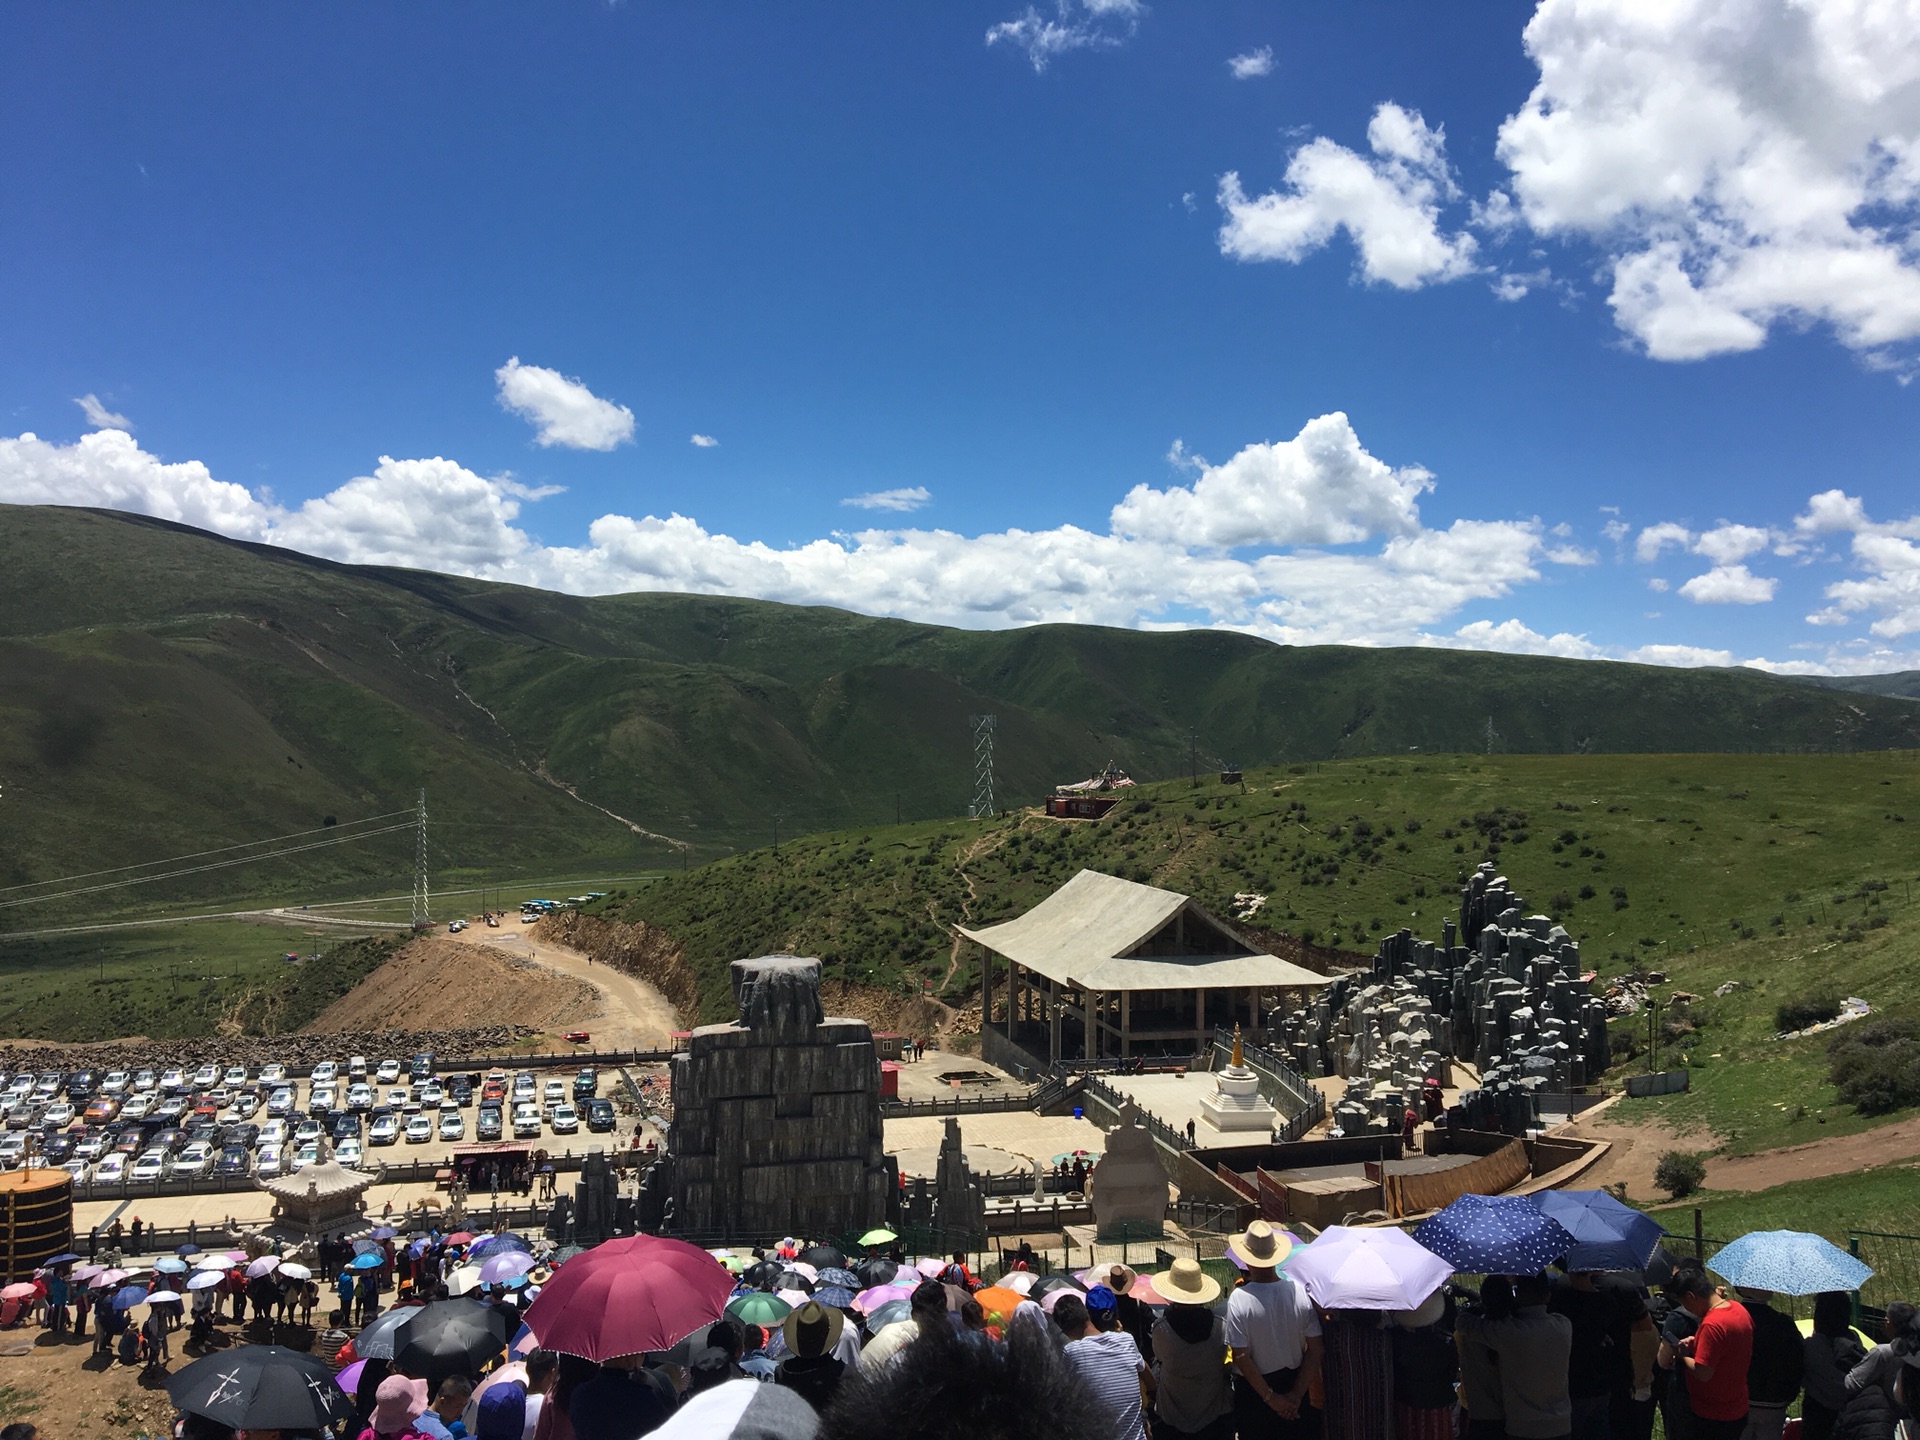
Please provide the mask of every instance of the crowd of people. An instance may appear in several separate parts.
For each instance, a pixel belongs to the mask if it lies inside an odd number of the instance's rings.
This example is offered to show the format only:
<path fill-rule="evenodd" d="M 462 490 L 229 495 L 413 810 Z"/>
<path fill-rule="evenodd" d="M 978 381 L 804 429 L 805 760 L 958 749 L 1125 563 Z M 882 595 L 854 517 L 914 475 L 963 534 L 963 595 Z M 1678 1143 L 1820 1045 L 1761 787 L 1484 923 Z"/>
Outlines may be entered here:
<path fill-rule="evenodd" d="M 625 1440 L 732 1435 L 776 1437 L 1125 1440 L 1651 1440 L 1657 1423 L 1667 1440 L 1780 1440 L 1795 1402 L 1800 1440 L 1909 1440 L 1920 1389 L 1920 1330 L 1913 1305 L 1889 1305 L 1878 1338 L 1860 1335 L 1847 1293 L 1816 1296 L 1808 1334 L 1761 1290 L 1727 1290 L 1698 1262 L 1658 1255 L 1647 1271 L 1569 1271 L 1486 1277 L 1476 1288 L 1444 1283 L 1410 1310 L 1324 1310 L 1284 1266 L 1289 1237 L 1258 1220 L 1228 1243 L 1235 1273 L 1227 1284 L 1190 1258 L 1147 1276 L 1113 1263 L 1073 1276 L 1041 1274 L 1038 1256 L 1022 1251 L 991 1284 L 974 1275 L 963 1254 L 931 1262 L 875 1254 L 855 1262 L 858 1284 L 877 1278 L 905 1293 L 885 1304 L 861 1303 L 850 1291 L 854 1273 L 805 1265 L 796 1240 L 728 1260 L 741 1269 L 727 1312 L 668 1351 L 595 1362 L 534 1347 L 453 1370 L 368 1359 L 355 1374 L 353 1417 L 337 1430 L 343 1440 Z M 394 1271 L 409 1270 L 404 1305 L 446 1297 L 463 1249 L 441 1242 L 397 1250 Z M 518 1330 L 526 1285 L 485 1287 L 474 1298 L 503 1310 L 509 1335 Z M 237 1440 L 190 1414 L 179 1431 L 190 1440 Z"/>

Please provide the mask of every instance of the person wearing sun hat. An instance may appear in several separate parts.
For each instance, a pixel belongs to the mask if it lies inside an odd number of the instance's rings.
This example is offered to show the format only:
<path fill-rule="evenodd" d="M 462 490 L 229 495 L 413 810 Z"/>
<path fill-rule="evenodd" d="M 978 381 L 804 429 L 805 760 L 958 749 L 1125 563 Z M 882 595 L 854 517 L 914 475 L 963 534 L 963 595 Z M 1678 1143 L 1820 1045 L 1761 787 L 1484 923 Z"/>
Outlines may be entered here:
<path fill-rule="evenodd" d="M 824 1412 L 838 1390 L 847 1367 L 834 1353 L 846 1320 L 841 1311 L 810 1299 L 790 1312 L 781 1323 L 782 1335 L 789 1354 L 777 1364 L 774 1383 L 787 1387 L 808 1401 L 817 1412 Z"/>
<path fill-rule="evenodd" d="M 1308 1391 L 1321 1369 L 1322 1331 L 1318 1313 L 1302 1287 L 1278 1269 L 1291 1247 L 1291 1239 L 1264 1220 L 1255 1220 L 1244 1233 L 1227 1241 L 1232 1254 L 1247 1267 L 1247 1281 L 1229 1297 L 1224 1336 L 1231 1349 L 1236 1426 L 1240 1440 L 1290 1440 L 1315 1434 L 1316 1424 L 1307 1401 Z"/>
<path fill-rule="evenodd" d="M 1179 1258 L 1165 1271 L 1150 1277 L 1154 1289 L 1169 1302 L 1162 1318 L 1153 1326 L 1155 1389 L 1153 1434 L 1156 1440 L 1217 1440 L 1230 1431 L 1233 1400 L 1227 1364 L 1224 1321 L 1208 1308 L 1221 1296 L 1221 1283 L 1204 1273 L 1197 1259 Z"/>

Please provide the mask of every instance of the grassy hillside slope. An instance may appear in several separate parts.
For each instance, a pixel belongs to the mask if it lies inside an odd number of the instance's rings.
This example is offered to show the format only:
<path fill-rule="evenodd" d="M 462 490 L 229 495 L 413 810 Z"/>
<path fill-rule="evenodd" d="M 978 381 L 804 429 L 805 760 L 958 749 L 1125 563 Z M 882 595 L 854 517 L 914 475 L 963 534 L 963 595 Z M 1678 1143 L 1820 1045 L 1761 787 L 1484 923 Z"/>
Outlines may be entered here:
<path fill-rule="evenodd" d="M 1196 752 L 1200 766 L 1479 748 L 1488 717 L 1508 752 L 1872 749 L 1920 744 L 1920 705 L 1905 699 L 1835 692 L 1744 671 L 1691 671 L 1450 651 L 1283 647 L 1218 631 L 1156 634 L 1067 626 L 977 633 L 762 602 L 657 594 L 580 598 L 412 571 L 348 567 L 119 513 L 9 506 L 0 545 L 0 887 L 113 866 L 399 809 L 427 788 L 439 881 L 508 873 L 628 873 L 679 853 L 603 812 L 693 844 L 695 860 L 783 833 L 961 813 L 973 789 L 969 714 L 997 713 L 999 795 L 1021 801 L 1114 758 L 1142 777 L 1180 775 Z M 404 889 L 409 839 L 396 836 L 148 891 L 122 892 L 112 904 Z M 0 911 L 0 930 L 95 914 L 102 901 Z"/>

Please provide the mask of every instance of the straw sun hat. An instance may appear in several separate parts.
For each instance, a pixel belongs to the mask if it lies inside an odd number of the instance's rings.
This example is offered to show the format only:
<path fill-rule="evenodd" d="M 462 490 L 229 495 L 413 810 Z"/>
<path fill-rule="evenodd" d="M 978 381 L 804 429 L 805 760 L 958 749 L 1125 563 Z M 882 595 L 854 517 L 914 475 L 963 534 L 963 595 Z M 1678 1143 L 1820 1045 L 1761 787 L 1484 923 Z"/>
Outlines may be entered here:
<path fill-rule="evenodd" d="M 1189 1258 L 1175 1259 L 1169 1270 L 1152 1275 L 1151 1282 L 1155 1290 L 1171 1303 L 1203 1305 L 1211 1304 L 1221 1295 L 1222 1287 L 1218 1281 L 1204 1272 L 1196 1259 Z"/>
<path fill-rule="evenodd" d="M 1282 1231 L 1277 1230 L 1264 1220 L 1254 1220 L 1243 1234 L 1228 1240 L 1228 1249 L 1250 1268 L 1270 1268 L 1279 1266 L 1291 1249 L 1291 1239 Z"/>

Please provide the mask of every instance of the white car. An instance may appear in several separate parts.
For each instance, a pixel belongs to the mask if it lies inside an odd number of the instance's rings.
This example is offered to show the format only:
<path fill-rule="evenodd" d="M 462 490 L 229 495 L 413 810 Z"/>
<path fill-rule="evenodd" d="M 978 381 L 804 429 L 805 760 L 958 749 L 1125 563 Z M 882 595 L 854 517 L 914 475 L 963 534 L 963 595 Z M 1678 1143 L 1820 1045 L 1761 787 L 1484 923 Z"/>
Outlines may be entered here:
<path fill-rule="evenodd" d="M 285 1083 L 288 1078 L 288 1072 L 285 1064 L 278 1062 L 273 1062 L 262 1065 L 257 1079 L 262 1086 L 272 1086 Z"/>
<path fill-rule="evenodd" d="M 26 1135 L 21 1132 L 9 1132 L 0 1136 L 0 1163 L 10 1167 L 24 1158 L 26 1147 Z"/>
<path fill-rule="evenodd" d="M 135 1182 L 149 1182 L 161 1180 L 166 1174 L 169 1162 L 168 1154 L 165 1150 L 153 1149 L 142 1153 L 134 1162 L 129 1172 L 129 1178 Z"/>
<path fill-rule="evenodd" d="M 398 1117 L 391 1113 L 386 1113 L 375 1117 L 370 1124 L 368 1135 L 368 1143 L 372 1145 L 392 1145 L 399 1137 L 400 1123 Z"/>
<path fill-rule="evenodd" d="M 167 1067 L 162 1073 L 159 1080 L 159 1088 L 169 1092 L 184 1090 L 188 1083 L 186 1073 L 181 1067 Z"/>
<path fill-rule="evenodd" d="M 177 1120 L 186 1112 L 188 1105 L 188 1098 L 180 1094 L 170 1094 L 161 1100 L 152 1113 L 155 1117 L 167 1120 Z"/>
<path fill-rule="evenodd" d="M 410 1144 L 427 1142 L 433 1137 L 434 1129 L 433 1118 L 423 1113 L 416 1113 L 407 1119 L 405 1131 L 406 1141 Z"/>
<path fill-rule="evenodd" d="M 537 1092 L 537 1084 L 534 1076 L 531 1072 L 521 1071 L 514 1076 L 512 1086 L 512 1099 L 517 1103 L 534 1099 Z"/>
<path fill-rule="evenodd" d="M 549 1117 L 549 1122 L 555 1134 L 572 1134 L 577 1132 L 579 1123 L 578 1113 L 570 1102 L 562 1101 L 552 1107 Z"/>
<path fill-rule="evenodd" d="M 405 1086 L 394 1086 L 387 1089 L 385 1093 L 385 1103 L 390 1107 L 398 1109 L 404 1107 L 413 1101 L 413 1097 L 410 1088 Z"/>
<path fill-rule="evenodd" d="M 293 1139 L 296 1146 L 303 1146 L 311 1142 L 317 1142 L 323 1134 L 323 1127 L 317 1119 L 307 1118 L 299 1122 L 293 1133 Z"/>
<path fill-rule="evenodd" d="M 30 1073 L 22 1073 L 13 1077 L 7 1088 L 9 1094 L 17 1096 L 24 1096 L 30 1094 L 35 1086 L 35 1076 Z"/>
<path fill-rule="evenodd" d="M 267 1113 L 272 1117 L 283 1117 L 292 1113 L 296 1104 L 296 1096 L 291 1086 L 283 1086 L 271 1092 L 267 1104 Z"/>
<path fill-rule="evenodd" d="M 337 1086 L 331 1082 L 315 1083 L 311 1088 L 309 1099 L 309 1110 L 330 1110 L 336 1109 L 338 1096 Z"/>
<path fill-rule="evenodd" d="M 129 1072 L 123 1069 L 108 1071 L 102 1082 L 101 1093 L 117 1097 L 125 1093 L 129 1087 L 131 1078 Z"/>
<path fill-rule="evenodd" d="M 127 1162 L 124 1154 L 110 1153 L 101 1158 L 94 1167 L 91 1178 L 95 1184 L 119 1184 L 126 1178 Z"/>
<path fill-rule="evenodd" d="M 231 1088 L 237 1088 L 245 1085 L 248 1078 L 247 1067 L 241 1063 L 227 1066 L 222 1076 L 222 1083 Z"/>
<path fill-rule="evenodd" d="M 120 1112 L 121 1118 L 130 1119 L 144 1119 L 152 1113 L 155 1105 L 154 1095 L 150 1092 L 136 1092 L 127 1099 Z"/>
<path fill-rule="evenodd" d="M 41 1074 L 33 1090 L 35 1096 L 42 1099 L 51 1098 L 61 1087 L 63 1077 L 59 1072 L 49 1071 Z"/>
<path fill-rule="evenodd" d="M 422 1104 L 437 1107 L 445 1097 L 444 1088 L 440 1081 L 431 1078 L 421 1083 L 419 1098 Z"/>
<path fill-rule="evenodd" d="M 376 1073 L 376 1079 L 380 1084 L 389 1085 L 397 1081 L 401 1072 L 401 1062 L 395 1058 L 386 1058 L 379 1062 Z"/>
<path fill-rule="evenodd" d="M 542 1088 L 542 1104 L 549 1107 L 567 1098 L 567 1087 L 563 1081 L 553 1078 L 546 1081 Z"/>
<path fill-rule="evenodd" d="M 371 1086 L 363 1082 L 357 1082 L 349 1087 L 346 1098 L 348 1108 L 355 1111 L 364 1111 L 372 1108 L 375 1100 Z"/>
<path fill-rule="evenodd" d="M 364 1079 L 368 1072 L 368 1062 L 365 1056 L 355 1056 L 349 1058 L 347 1066 L 347 1073 L 350 1078 Z"/>
<path fill-rule="evenodd" d="M 156 1072 L 149 1068 L 143 1068 L 134 1072 L 131 1088 L 138 1092 L 150 1091 L 156 1088 L 158 1082 Z"/>
<path fill-rule="evenodd" d="M 329 1060 L 324 1060 L 312 1066 L 311 1079 L 316 1082 L 330 1082 L 337 1078 L 339 1071 L 337 1062 Z"/>
<path fill-rule="evenodd" d="M 176 1179 L 193 1178 L 203 1176 L 211 1169 L 215 1156 L 212 1146 L 206 1141 L 193 1141 L 186 1146 L 172 1163 L 171 1174 Z"/>
<path fill-rule="evenodd" d="M 285 1144 L 290 1131 L 289 1123 L 285 1118 L 273 1117 L 262 1124 L 257 1138 L 259 1144 Z"/>
<path fill-rule="evenodd" d="M 530 1103 L 524 1103 L 514 1107 L 512 1126 L 515 1138 L 538 1138 L 542 1131 L 542 1122 L 538 1107 Z"/>
<path fill-rule="evenodd" d="M 46 1108 L 41 1117 L 42 1125 L 62 1127 L 71 1123 L 74 1117 L 74 1110 L 72 1104 L 65 1100 L 56 1100 Z"/>
<path fill-rule="evenodd" d="M 249 1119 L 258 1111 L 261 1102 L 258 1093 L 250 1090 L 241 1092 L 234 1100 L 233 1109 L 238 1119 L 243 1120 Z"/>
<path fill-rule="evenodd" d="M 61 1168 L 65 1169 L 75 1184 L 84 1181 L 91 1167 L 88 1161 L 77 1158 L 71 1158 L 64 1162 Z"/>
<path fill-rule="evenodd" d="M 255 1174 L 262 1177 L 270 1177 L 280 1175 L 282 1167 L 282 1147 L 279 1143 L 262 1142 L 256 1153 Z"/>
<path fill-rule="evenodd" d="M 74 1158 L 91 1162 L 98 1159 L 106 1152 L 108 1138 L 104 1132 L 96 1130 L 82 1135 L 76 1142 L 74 1148 Z"/>
<path fill-rule="evenodd" d="M 297 1173 L 300 1169 L 319 1163 L 319 1147 L 317 1142 L 310 1142 L 297 1148 L 293 1156 L 288 1173 Z"/>
<path fill-rule="evenodd" d="M 191 1080 L 192 1087 L 198 1090 L 206 1090 L 219 1082 L 220 1068 L 211 1062 L 198 1067 L 193 1074 Z"/>
<path fill-rule="evenodd" d="M 456 1108 L 450 1111 L 442 1111 L 439 1116 L 438 1125 L 438 1137 L 444 1141 L 457 1141 L 463 1139 L 465 1134 L 465 1121 Z"/>
<path fill-rule="evenodd" d="M 354 1167 L 359 1165 L 363 1157 L 361 1143 L 357 1138 L 349 1136 L 338 1143 L 334 1151 L 334 1158 L 341 1166 Z"/>

